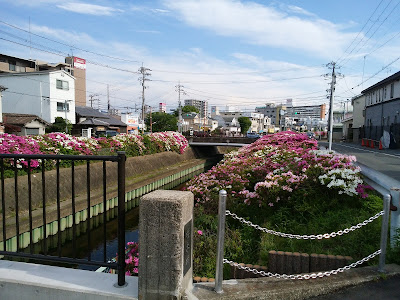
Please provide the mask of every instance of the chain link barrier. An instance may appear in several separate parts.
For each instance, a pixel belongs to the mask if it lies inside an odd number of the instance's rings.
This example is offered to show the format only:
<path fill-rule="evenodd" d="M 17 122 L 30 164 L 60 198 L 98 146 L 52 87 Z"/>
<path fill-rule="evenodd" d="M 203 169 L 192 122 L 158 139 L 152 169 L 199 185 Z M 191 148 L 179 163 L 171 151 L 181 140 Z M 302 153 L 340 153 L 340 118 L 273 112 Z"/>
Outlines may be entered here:
<path fill-rule="evenodd" d="M 366 220 L 362 222 L 345 229 L 330 233 L 321 234 L 313 235 L 301 235 L 284 233 L 261 227 L 261 226 L 253 224 L 251 221 L 248 221 L 243 218 L 238 216 L 234 213 L 233 213 L 226 209 L 226 216 L 230 216 L 244 224 L 245 224 L 263 232 L 286 238 L 296 239 L 313 240 L 317 239 L 319 240 L 332 238 L 346 234 L 362 227 L 372 222 L 376 219 L 384 214 L 383 210 Z"/>
<path fill-rule="evenodd" d="M 328 277 L 332 275 L 336 275 L 343 272 L 362 264 L 368 261 L 381 253 L 380 249 L 362 259 L 349 265 L 333 270 L 324 272 L 305 274 L 301 274 L 291 275 L 274 273 L 262 271 L 248 267 L 243 266 L 238 263 L 224 259 L 223 258 L 223 263 L 228 264 L 237 268 L 256 275 L 260 275 L 266 277 L 271 277 L 279 279 L 295 279 L 304 280 L 320 278 L 324 277 Z"/>

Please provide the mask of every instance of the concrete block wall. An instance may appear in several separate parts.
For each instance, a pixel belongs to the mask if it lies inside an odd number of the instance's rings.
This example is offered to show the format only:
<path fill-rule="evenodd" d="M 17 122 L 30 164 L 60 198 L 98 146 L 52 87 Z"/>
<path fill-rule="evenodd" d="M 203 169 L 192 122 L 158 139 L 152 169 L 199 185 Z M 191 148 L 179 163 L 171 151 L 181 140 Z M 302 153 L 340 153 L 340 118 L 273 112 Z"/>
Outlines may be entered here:
<path fill-rule="evenodd" d="M 270 251 L 269 256 L 268 271 L 273 273 L 286 274 L 294 274 L 316 272 L 333 270 L 338 268 L 343 267 L 351 262 L 352 258 L 348 256 L 331 255 L 319 254 L 310 254 L 294 252 Z"/>
<path fill-rule="evenodd" d="M 294 274 L 309 273 L 334 270 L 346 266 L 352 262 L 352 257 L 336 255 L 314 254 L 310 254 L 295 252 L 271 251 L 269 253 L 269 258 L 268 267 L 264 266 L 248 264 L 240 264 L 240 265 L 261 271 L 289 275 Z M 262 276 L 231 266 L 231 279 L 257 278 Z"/>

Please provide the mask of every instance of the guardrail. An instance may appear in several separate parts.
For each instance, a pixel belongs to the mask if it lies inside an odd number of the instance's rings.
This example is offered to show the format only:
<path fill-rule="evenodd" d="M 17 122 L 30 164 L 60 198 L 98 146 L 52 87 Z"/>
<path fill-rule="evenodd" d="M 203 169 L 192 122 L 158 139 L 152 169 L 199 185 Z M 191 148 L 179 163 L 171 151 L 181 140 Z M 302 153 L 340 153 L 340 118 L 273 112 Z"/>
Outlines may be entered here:
<path fill-rule="evenodd" d="M 106 161 L 116 162 L 118 166 L 118 257 L 123 258 L 125 254 L 125 165 L 126 157 L 125 152 L 118 152 L 117 156 L 56 155 L 0 154 L 2 229 L 2 250 L 0 247 L 0 255 L 10 257 L 73 264 L 80 264 L 107 267 L 118 270 L 118 286 L 125 286 L 125 259 L 120 259 L 116 262 L 109 262 L 106 256 L 106 212 L 107 174 Z M 91 216 L 90 161 L 103 161 L 102 171 L 103 175 L 102 195 L 103 201 L 103 235 L 104 253 L 102 261 L 93 261 L 90 254 L 92 247 L 90 223 Z M 56 215 L 55 219 L 56 227 L 52 233 L 48 231 L 49 215 L 47 190 L 51 188 L 47 185 L 46 176 L 46 164 L 49 160 L 55 162 L 56 176 Z M 83 210 L 86 217 L 85 221 L 77 218 L 75 187 L 76 180 L 82 180 L 82 178 L 76 179 L 75 168 L 76 161 L 86 161 L 86 206 Z M 19 184 L 20 179 L 17 172 L 24 163 L 27 174 L 28 222 L 29 226 L 28 230 L 21 229 L 20 209 Z M 5 161 L 11 162 L 14 175 L 14 204 L 15 222 L 11 222 L 6 213 L 6 196 L 10 196 L 5 194 Z M 72 235 L 73 253 L 72 257 L 61 257 L 61 239 L 62 223 L 65 223 L 65 206 L 72 217 L 72 225 L 73 231 Z M 69 203 L 63 202 L 63 209 L 61 205 L 60 189 L 64 186 L 60 182 L 60 165 L 61 161 L 71 161 L 71 196 Z M 35 165 L 41 174 L 41 186 L 42 198 L 40 217 L 34 219 L 32 203 L 32 175 L 33 165 Z M 87 243 L 88 253 L 87 259 L 77 258 L 76 227 L 81 222 L 86 222 Z M 58 233 L 57 250 L 57 256 L 48 255 L 48 249 L 47 240 L 49 235 Z M 34 253 L 34 246 L 35 238 L 43 242 L 43 254 Z M 21 241 L 24 233 L 27 239 L 29 247 L 29 254 L 22 251 Z M 34 238 L 33 231 L 39 227 L 39 237 Z M 13 249 L 13 240 L 15 240 L 15 249 Z M 34 221 L 39 224 L 34 226 Z M 16 233 L 11 235 L 10 232 Z"/>

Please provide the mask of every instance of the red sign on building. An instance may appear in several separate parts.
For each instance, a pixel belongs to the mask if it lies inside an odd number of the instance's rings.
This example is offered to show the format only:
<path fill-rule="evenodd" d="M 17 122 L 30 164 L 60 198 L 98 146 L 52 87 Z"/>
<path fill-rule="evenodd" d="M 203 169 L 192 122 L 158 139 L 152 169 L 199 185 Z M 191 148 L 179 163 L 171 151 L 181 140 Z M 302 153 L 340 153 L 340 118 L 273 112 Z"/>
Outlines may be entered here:
<path fill-rule="evenodd" d="M 78 57 L 74 57 L 74 68 L 76 68 L 86 70 L 86 60 Z"/>

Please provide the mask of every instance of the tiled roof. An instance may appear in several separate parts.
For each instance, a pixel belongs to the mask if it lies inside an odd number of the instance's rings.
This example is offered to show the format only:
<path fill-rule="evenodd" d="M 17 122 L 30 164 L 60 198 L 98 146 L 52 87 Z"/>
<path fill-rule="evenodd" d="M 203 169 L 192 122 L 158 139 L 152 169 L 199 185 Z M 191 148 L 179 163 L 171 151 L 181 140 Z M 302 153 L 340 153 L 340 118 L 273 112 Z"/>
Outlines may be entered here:
<path fill-rule="evenodd" d="M 5 123 L 24 126 L 26 124 L 36 120 L 46 125 L 50 125 L 50 124 L 36 115 L 30 114 L 7 113 L 3 113 L 3 123 Z"/>
<path fill-rule="evenodd" d="M 109 115 L 107 115 L 96 110 L 90 107 L 76 106 L 75 109 L 76 114 L 80 117 L 86 118 L 87 120 L 80 123 L 81 124 L 90 124 L 97 125 L 97 124 L 91 123 L 82 123 L 88 121 L 91 119 L 107 123 L 112 126 L 126 126 L 128 125 L 119 120 Z M 99 124 L 100 125 L 105 125 L 104 123 L 103 124 Z"/>

